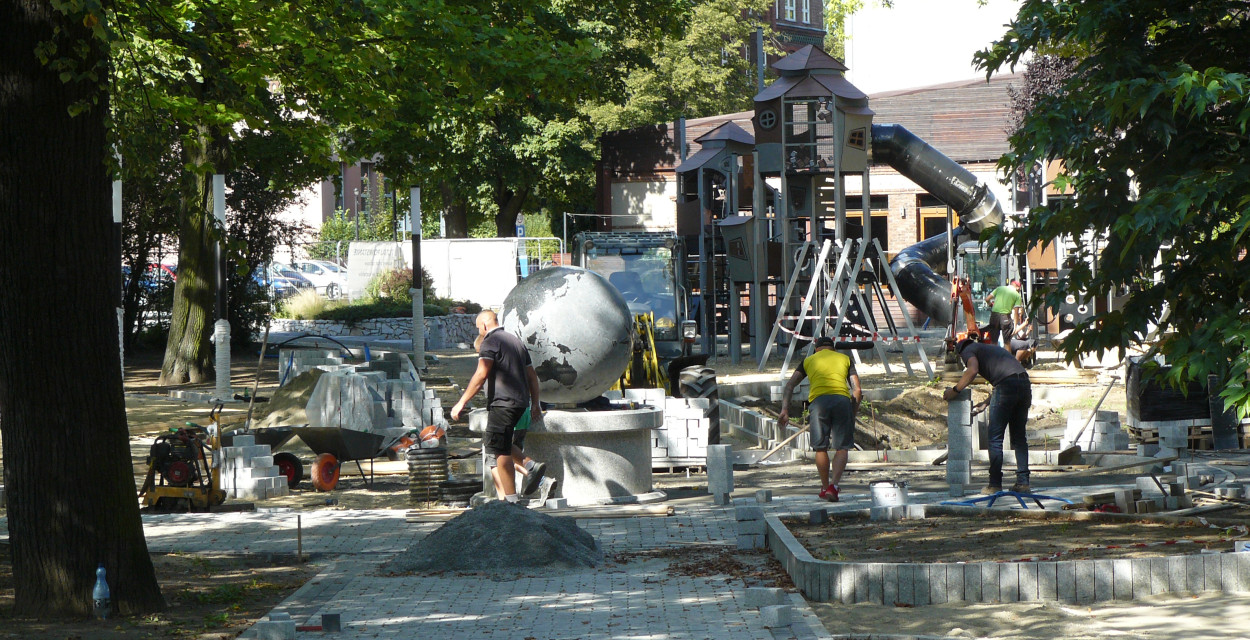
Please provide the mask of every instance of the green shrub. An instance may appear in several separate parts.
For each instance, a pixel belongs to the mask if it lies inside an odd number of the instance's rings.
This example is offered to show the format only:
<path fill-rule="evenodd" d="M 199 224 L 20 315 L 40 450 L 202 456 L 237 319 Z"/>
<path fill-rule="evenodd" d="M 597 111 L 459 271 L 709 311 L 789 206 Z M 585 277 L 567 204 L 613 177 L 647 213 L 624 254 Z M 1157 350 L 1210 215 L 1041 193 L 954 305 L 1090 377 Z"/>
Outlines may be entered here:
<path fill-rule="evenodd" d="M 364 320 L 376 318 L 391 318 L 412 317 L 412 307 L 411 300 L 405 303 L 401 303 L 390 299 L 377 299 L 339 306 L 329 307 L 320 313 L 315 319 L 333 320 L 350 324 Z"/>

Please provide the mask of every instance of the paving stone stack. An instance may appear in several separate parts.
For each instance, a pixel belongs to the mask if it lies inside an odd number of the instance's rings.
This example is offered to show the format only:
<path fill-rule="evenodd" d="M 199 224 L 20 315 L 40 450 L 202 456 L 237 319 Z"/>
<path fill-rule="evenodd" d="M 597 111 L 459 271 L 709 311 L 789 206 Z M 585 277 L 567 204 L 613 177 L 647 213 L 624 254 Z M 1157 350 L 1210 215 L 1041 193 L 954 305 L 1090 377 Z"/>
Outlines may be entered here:
<path fill-rule="evenodd" d="M 708 436 L 710 421 L 707 415 L 712 403 L 708 398 L 669 398 L 663 398 L 664 422 L 661 428 L 652 430 L 652 466 L 672 466 L 696 464 L 704 464 L 707 456 Z"/>
<path fill-rule="evenodd" d="M 946 463 L 946 477 L 952 497 L 960 497 L 971 484 L 971 462 L 974 439 L 973 435 L 971 391 L 965 388 L 948 406 L 948 457 Z"/>
<path fill-rule="evenodd" d="M 1159 421 L 1152 423 L 1158 434 L 1158 449 L 1154 455 L 1159 458 L 1177 456 L 1183 456 L 1189 447 L 1190 439 L 1190 433 L 1194 420 L 1175 420 L 1173 421 Z"/>
<path fill-rule="evenodd" d="M 729 497 L 733 490 L 732 445 L 708 445 L 707 450 L 707 465 L 708 487 L 709 492 L 713 497 L 713 502 L 718 505 L 725 505 L 729 503 Z"/>
<path fill-rule="evenodd" d="M 244 500 L 258 500 L 289 495 L 288 479 L 281 475 L 274 461 L 270 446 L 256 443 L 253 435 L 234 435 L 231 446 L 222 448 L 215 455 L 220 466 L 221 489 L 225 491 L 228 498 Z"/>
<path fill-rule="evenodd" d="M 794 612 L 788 595 L 781 588 L 763 587 L 748 587 L 744 598 L 746 607 L 760 609 L 762 625 L 770 629 L 787 627 L 792 624 Z"/>
<path fill-rule="evenodd" d="M 395 433 L 401 430 L 418 430 L 429 425 L 447 426 L 440 400 L 432 389 L 426 388 L 406 354 L 388 354 L 365 365 L 348 366 L 322 375 L 310 397 L 306 412 L 311 427 L 338 427 L 377 433 Z"/>
<path fill-rule="evenodd" d="M 735 505 L 735 515 L 737 538 L 737 549 L 744 550 L 765 548 L 766 532 L 766 525 L 763 508 L 753 501 L 747 501 L 740 504 Z"/>
<path fill-rule="evenodd" d="M 279 354 L 279 383 L 284 384 L 292 380 L 299 375 L 313 369 L 317 368 L 327 371 L 335 371 L 351 367 L 341 356 L 341 351 L 327 349 L 280 349 Z"/>
<path fill-rule="evenodd" d="M 1089 427 L 1081 430 L 1089 419 L 1089 412 L 1080 410 L 1066 411 L 1067 424 L 1061 443 L 1061 449 L 1078 444 L 1084 452 L 1100 452 L 1121 451 L 1129 449 L 1129 435 L 1121 427 L 1118 413 L 1114 411 L 1098 411 Z"/>

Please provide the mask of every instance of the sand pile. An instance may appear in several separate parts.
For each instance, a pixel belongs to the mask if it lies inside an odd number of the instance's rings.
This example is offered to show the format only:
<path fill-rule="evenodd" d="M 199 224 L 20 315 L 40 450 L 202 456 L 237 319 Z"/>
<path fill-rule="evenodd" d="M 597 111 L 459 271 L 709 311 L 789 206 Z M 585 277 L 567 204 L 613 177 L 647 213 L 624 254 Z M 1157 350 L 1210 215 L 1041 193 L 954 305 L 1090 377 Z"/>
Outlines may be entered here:
<path fill-rule="evenodd" d="M 401 573 L 448 570 L 461 571 L 511 572 L 521 569 L 572 569 L 596 566 L 603 556 L 593 536 L 576 526 L 574 518 L 552 516 L 502 501 L 493 501 L 457 516 L 386 565 L 391 573 Z"/>
<path fill-rule="evenodd" d="M 253 428 L 263 428 L 288 425 L 296 425 L 301 426 L 307 424 L 306 407 L 318 379 L 326 372 L 320 369 L 312 369 L 297 376 L 271 394 L 269 402 L 263 403 L 256 403 L 253 418 Z"/>

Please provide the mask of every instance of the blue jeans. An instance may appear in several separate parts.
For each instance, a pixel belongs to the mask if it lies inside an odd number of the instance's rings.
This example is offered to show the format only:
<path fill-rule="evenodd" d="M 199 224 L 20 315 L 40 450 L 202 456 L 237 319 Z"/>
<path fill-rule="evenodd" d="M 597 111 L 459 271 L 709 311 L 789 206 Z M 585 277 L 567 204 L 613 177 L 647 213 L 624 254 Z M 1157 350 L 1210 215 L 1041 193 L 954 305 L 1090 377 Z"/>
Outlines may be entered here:
<path fill-rule="evenodd" d="M 1026 375 L 1018 375 L 1001 381 L 994 387 L 989 406 L 988 446 L 990 463 L 989 482 L 991 486 L 1002 486 L 1003 474 L 1003 447 L 1005 431 L 1009 428 L 1017 463 L 1016 475 L 1018 483 L 1025 484 L 1029 483 L 1028 450 L 1025 428 L 1031 403 L 1031 383 Z"/>

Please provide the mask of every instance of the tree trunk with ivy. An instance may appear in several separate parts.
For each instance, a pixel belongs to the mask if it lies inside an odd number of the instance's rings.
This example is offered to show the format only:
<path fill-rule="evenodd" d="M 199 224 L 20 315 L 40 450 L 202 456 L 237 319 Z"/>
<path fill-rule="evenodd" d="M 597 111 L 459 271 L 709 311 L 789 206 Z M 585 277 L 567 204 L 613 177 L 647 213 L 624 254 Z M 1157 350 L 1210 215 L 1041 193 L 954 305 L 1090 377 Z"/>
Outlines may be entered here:
<path fill-rule="evenodd" d="M 166 385 L 203 382 L 212 379 L 214 372 L 213 352 L 210 340 L 215 319 L 216 255 L 214 249 L 218 241 L 213 229 L 211 174 L 202 168 L 212 166 L 214 141 L 207 127 L 199 125 L 194 136 L 184 138 L 184 157 L 187 166 L 196 168 L 185 173 L 179 229 L 179 263 L 168 339 L 159 384 Z"/>
<path fill-rule="evenodd" d="M 129 615 L 163 610 L 164 604 L 145 542 L 136 497 L 124 403 L 116 312 L 118 257 L 114 246 L 106 119 L 108 112 L 108 48 L 98 11 L 66 9 L 67 14 L 40 0 L 0 2 L 0 222 L 5 248 L 0 253 L 0 391 L 0 417 L 10 554 L 13 570 L 15 616 L 63 619 L 90 616 L 97 565 L 105 565 L 115 608 Z"/>

